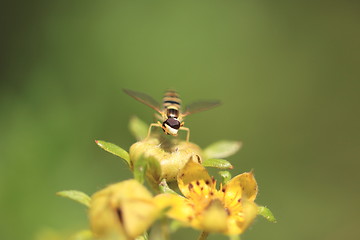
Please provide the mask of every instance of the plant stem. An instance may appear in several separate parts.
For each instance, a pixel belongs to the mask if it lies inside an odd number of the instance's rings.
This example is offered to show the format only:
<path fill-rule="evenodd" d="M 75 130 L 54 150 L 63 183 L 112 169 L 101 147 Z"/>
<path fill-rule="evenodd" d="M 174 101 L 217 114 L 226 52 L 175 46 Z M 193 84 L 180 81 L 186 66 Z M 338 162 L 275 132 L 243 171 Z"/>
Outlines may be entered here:
<path fill-rule="evenodd" d="M 161 222 L 161 230 L 163 237 L 164 240 L 169 240 L 169 222 L 168 220 L 164 218 Z"/>
<path fill-rule="evenodd" d="M 204 231 L 202 232 L 201 233 L 199 237 L 198 240 L 206 240 L 209 234 L 209 232 Z"/>

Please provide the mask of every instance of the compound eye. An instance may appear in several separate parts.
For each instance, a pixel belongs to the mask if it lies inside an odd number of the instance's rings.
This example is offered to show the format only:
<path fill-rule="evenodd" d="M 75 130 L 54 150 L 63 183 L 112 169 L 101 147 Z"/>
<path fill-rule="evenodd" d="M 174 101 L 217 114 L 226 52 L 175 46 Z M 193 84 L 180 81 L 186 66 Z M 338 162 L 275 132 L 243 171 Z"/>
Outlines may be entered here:
<path fill-rule="evenodd" d="M 169 118 L 163 123 L 166 124 L 172 128 L 177 129 L 181 128 L 180 127 L 180 121 L 176 120 L 178 119 L 171 118 Z"/>

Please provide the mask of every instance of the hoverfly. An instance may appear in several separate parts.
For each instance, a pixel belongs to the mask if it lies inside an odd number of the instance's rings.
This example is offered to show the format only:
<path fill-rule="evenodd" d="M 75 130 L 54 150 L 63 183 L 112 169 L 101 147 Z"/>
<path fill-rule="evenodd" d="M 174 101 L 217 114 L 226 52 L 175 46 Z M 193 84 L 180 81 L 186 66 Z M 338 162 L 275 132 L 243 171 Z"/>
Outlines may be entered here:
<path fill-rule="evenodd" d="M 189 141 L 190 129 L 184 126 L 184 122 L 183 121 L 184 117 L 197 112 L 204 111 L 219 105 L 221 101 L 203 101 L 195 102 L 189 105 L 182 112 L 181 105 L 181 100 L 178 93 L 173 90 L 167 90 L 164 95 L 162 107 L 158 102 L 151 97 L 144 93 L 134 91 L 126 89 L 124 89 L 124 92 L 139 101 L 145 104 L 153 109 L 158 113 L 157 117 L 162 120 L 162 124 L 160 121 L 150 124 L 148 135 L 149 136 L 151 132 L 151 127 L 161 127 L 166 134 L 174 136 L 178 136 L 178 131 L 181 130 L 187 131 L 187 135 L 186 140 Z"/>

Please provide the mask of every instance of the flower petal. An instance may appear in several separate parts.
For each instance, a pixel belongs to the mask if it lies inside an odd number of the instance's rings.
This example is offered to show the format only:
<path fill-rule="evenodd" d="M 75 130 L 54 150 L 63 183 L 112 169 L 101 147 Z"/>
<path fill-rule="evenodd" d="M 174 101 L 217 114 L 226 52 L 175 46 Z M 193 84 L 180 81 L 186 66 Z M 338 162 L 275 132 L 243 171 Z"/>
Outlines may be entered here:
<path fill-rule="evenodd" d="M 138 236 L 144 232 L 155 220 L 158 214 L 156 206 L 154 202 L 150 200 L 140 199 L 132 199 L 130 200 L 124 201 L 122 209 L 123 211 L 124 225 L 127 235 L 134 237 Z"/>
<path fill-rule="evenodd" d="M 115 184 L 111 185 L 93 195 L 91 202 L 89 214 L 91 226 L 94 233 L 100 236 L 106 236 L 114 234 L 126 236 L 133 238 L 143 233 L 153 222 L 159 212 L 150 192 L 136 180 L 128 180 Z"/>
<path fill-rule="evenodd" d="M 194 193 L 197 193 L 202 196 L 205 197 L 212 192 L 215 187 L 215 182 L 210 176 L 205 168 L 200 164 L 190 159 L 185 165 L 183 169 L 179 173 L 177 178 L 178 180 L 178 185 L 180 190 L 185 197 L 189 198 L 193 197 Z"/>
<path fill-rule="evenodd" d="M 241 214 L 229 216 L 227 223 L 228 227 L 227 232 L 224 234 L 231 235 L 237 235 L 243 233 L 246 229 L 252 222 L 255 218 L 257 214 L 257 206 L 254 202 L 244 199 L 242 202 L 242 209 Z"/>
<path fill-rule="evenodd" d="M 234 200 L 241 201 L 240 198 L 245 198 L 251 201 L 254 201 L 256 197 L 258 190 L 258 188 L 253 172 L 247 172 L 249 173 L 245 173 L 238 175 L 229 181 L 222 189 L 226 189 L 225 196 L 226 199 L 227 197 L 227 201 L 232 200 L 230 201 Z"/>
<path fill-rule="evenodd" d="M 200 217 L 201 227 L 204 231 L 211 232 L 226 232 L 227 228 L 227 221 L 228 215 L 221 202 L 219 199 L 215 199 L 209 204 Z"/>
<path fill-rule="evenodd" d="M 243 231 L 251 224 L 257 215 L 258 209 L 257 205 L 252 201 L 243 200 L 243 209 L 244 217 L 245 221 L 242 224 Z"/>
<path fill-rule="evenodd" d="M 155 201 L 158 207 L 158 208 L 162 208 L 162 209 L 170 207 L 170 209 L 166 212 L 167 216 L 173 219 L 175 219 L 183 223 L 187 223 L 190 225 L 192 220 L 193 220 L 195 213 L 193 208 L 189 203 L 187 199 L 178 195 L 167 193 L 163 194 L 160 194 L 155 197 Z"/>

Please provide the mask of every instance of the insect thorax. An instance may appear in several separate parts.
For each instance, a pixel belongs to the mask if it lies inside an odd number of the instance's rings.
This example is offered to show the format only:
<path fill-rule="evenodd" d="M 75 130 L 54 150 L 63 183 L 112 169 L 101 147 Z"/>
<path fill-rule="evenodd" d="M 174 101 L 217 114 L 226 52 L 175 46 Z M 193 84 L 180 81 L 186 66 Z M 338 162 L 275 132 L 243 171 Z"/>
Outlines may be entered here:
<path fill-rule="evenodd" d="M 168 118 L 178 118 L 179 116 L 179 110 L 174 108 L 167 108 L 166 110 L 166 114 Z"/>

